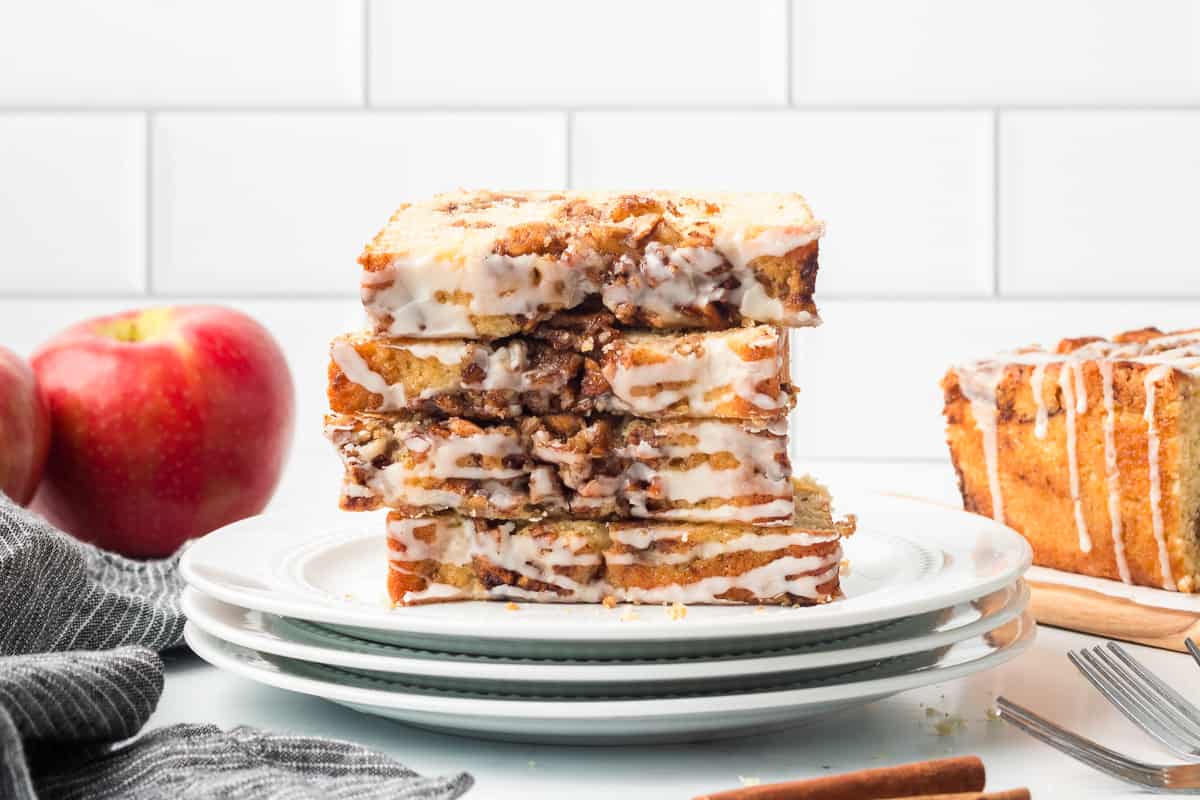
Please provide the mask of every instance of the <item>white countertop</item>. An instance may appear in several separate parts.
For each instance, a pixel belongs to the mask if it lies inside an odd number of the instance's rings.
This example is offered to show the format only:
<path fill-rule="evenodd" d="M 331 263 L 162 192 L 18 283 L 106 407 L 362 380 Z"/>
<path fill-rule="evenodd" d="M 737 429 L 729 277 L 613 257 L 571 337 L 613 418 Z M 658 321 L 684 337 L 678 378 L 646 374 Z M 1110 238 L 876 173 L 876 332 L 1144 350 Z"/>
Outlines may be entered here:
<path fill-rule="evenodd" d="M 969 678 L 914 691 L 795 728 L 762 736 L 694 744 L 623 747 L 569 747 L 491 742 L 434 733 L 358 713 L 328 702 L 263 686 L 217 671 L 186 651 L 167 655 L 167 685 L 150 727 L 180 722 L 212 722 L 224 727 L 242 724 L 351 740 L 386 751 L 419 772 L 433 774 L 470 771 L 478 781 L 469 798 L 560 798 L 569 794 L 574 800 L 610 798 L 669 800 L 741 785 L 740 777 L 758 779 L 764 783 L 953 755 L 975 754 L 984 758 L 992 790 L 1028 785 L 1036 798 L 1118 798 L 1143 796 L 1140 792 L 1075 762 L 986 714 L 999 693 L 1113 748 L 1151 761 L 1170 762 L 1172 758 L 1113 709 L 1067 661 L 1066 651 L 1104 640 L 1044 627 L 1031 651 L 1007 664 Z M 820 464 L 813 468 L 837 490 L 838 485 L 877 488 L 884 484 L 937 499 L 951 499 L 944 465 Z M 1188 656 L 1133 646 L 1134 653 L 1175 687 L 1195 686 L 1200 670 Z M 949 735 L 938 735 L 936 724 L 948 714 L 965 722 Z"/>

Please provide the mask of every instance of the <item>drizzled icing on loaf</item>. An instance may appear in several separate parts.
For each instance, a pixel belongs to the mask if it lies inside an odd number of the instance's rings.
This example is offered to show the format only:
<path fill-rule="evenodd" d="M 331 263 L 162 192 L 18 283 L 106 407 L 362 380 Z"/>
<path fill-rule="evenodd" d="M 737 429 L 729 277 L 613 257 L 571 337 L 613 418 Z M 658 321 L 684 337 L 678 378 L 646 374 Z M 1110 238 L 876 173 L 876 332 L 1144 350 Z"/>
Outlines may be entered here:
<path fill-rule="evenodd" d="M 1066 455 L 1071 497 L 1081 552 L 1091 550 L 1091 540 L 1082 506 L 1077 446 L 1077 416 L 1086 413 L 1090 403 L 1083 371 L 1093 364 L 1100 377 L 1107 504 L 1115 561 L 1119 577 L 1127 583 L 1131 581 L 1121 516 L 1121 493 L 1115 434 L 1114 367 L 1123 364 L 1142 368 L 1142 380 L 1145 402 L 1143 409 L 1146 431 L 1149 496 L 1148 501 L 1153 535 L 1157 549 L 1162 589 L 1177 590 L 1164 529 L 1159 436 L 1156 419 L 1157 386 L 1174 371 L 1200 377 L 1200 330 L 1165 334 L 1150 330 L 1125 334 L 1115 340 L 1087 340 L 1082 343 L 1066 342 L 1057 353 L 1035 347 L 1004 353 L 954 368 L 963 396 L 968 400 L 976 428 L 980 431 L 992 502 L 993 517 L 1004 523 L 1003 498 L 999 478 L 999 460 L 996 441 L 997 391 L 1009 365 L 1030 366 L 1030 389 L 1036 408 L 1034 435 L 1040 439 L 1046 436 L 1048 411 L 1045 393 L 1045 375 L 1051 369 L 1057 370 L 1057 384 L 1065 417 Z"/>

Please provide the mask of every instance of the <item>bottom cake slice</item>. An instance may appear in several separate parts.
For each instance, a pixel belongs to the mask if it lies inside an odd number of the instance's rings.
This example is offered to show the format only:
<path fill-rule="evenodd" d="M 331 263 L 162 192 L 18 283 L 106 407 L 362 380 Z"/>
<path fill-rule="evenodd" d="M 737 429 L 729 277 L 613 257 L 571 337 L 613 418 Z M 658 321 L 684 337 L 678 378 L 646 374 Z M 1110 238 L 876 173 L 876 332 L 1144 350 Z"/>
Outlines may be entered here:
<path fill-rule="evenodd" d="M 472 519 L 451 512 L 413 519 L 392 513 L 387 522 L 390 566 L 388 584 L 390 598 L 399 605 L 475 599 L 594 603 L 603 601 L 700 604 L 731 603 L 810 605 L 825 603 L 840 596 L 841 539 L 854 531 L 854 517 L 834 521 L 828 492 L 810 478 L 795 479 L 795 513 L 791 524 L 766 528 L 735 524 L 624 521 L 617 522 L 553 519 L 531 522 Z"/>

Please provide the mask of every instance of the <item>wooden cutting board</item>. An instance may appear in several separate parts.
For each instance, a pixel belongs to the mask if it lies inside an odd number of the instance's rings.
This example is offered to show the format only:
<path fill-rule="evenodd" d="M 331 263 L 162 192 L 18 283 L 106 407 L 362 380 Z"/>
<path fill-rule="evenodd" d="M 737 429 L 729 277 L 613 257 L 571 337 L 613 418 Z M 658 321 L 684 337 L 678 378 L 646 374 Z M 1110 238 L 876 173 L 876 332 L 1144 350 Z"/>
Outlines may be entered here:
<path fill-rule="evenodd" d="M 1026 581 L 1031 589 L 1030 609 L 1039 624 L 1066 629 L 1181 652 L 1188 652 L 1183 640 L 1190 637 L 1200 645 L 1200 613 L 1142 605 L 1129 600 L 1081 588 L 1036 581 L 1027 577 Z M 902 493 L 885 493 L 893 496 L 919 500 L 946 508 L 961 510 L 958 506 Z"/>
<path fill-rule="evenodd" d="M 1038 623 L 1175 651 L 1187 652 L 1184 641 L 1188 636 L 1200 643 L 1200 614 L 1185 611 L 1145 606 L 1128 600 L 1074 587 L 1028 581 L 1032 591 L 1031 609 Z"/>

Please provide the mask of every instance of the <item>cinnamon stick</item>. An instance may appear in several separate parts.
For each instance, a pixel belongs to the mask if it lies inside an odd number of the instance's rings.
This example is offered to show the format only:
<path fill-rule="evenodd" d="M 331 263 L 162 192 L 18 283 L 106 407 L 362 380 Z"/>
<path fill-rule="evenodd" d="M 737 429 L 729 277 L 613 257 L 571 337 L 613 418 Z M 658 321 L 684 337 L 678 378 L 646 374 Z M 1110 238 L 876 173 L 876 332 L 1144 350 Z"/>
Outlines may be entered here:
<path fill-rule="evenodd" d="M 970 756 L 920 762 L 805 780 L 777 783 L 731 790 L 700 796 L 694 800 L 875 800 L 966 793 L 969 798 L 983 791 L 986 773 L 979 757 Z"/>
<path fill-rule="evenodd" d="M 1025 788 L 1004 791 L 980 793 L 975 792 L 929 795 L 920 795 L 901 798 L 890 798 L 886 800 L 1032 800 L 1029 790 Z"/>

